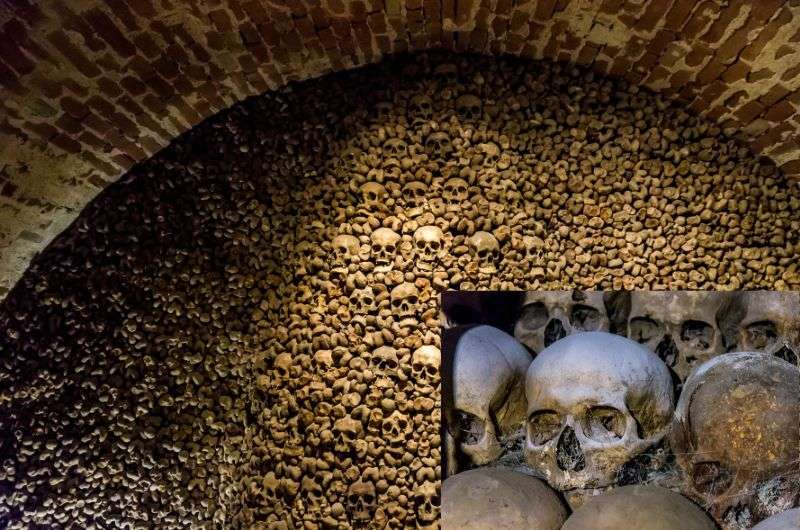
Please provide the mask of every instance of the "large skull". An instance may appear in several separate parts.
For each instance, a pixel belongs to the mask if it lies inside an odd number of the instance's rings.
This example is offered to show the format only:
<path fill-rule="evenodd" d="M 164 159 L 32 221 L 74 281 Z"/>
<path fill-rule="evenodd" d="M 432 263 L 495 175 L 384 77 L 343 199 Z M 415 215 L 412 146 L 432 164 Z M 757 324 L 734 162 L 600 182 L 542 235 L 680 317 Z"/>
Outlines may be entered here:
<path fill-rule="evenodd" d="M 559 490 L 608 486 L 614 482 L 617 472 L 633 457 L 658 443 L 666 433 L 673 409 L 673 391 L 669 370 L 657 356 L 639 344 L 620 336 L 603 332 L 585 332 L 571 335 L 554 343 L 540 352 L 531 364 L 527 374 L 526 389 L 528 404 L 527 434 L 525 448 L 526 461 Z"/>
<path fill-rule="evenodd" d="M 631 307 L 628 323 L 628 337 L 646 346 L 654 351 L 683 381 L 694 366 L 726 351 L 725 339 L 720 324 L 728 320 L 732 299 L 731 293 L 705 291 L 653 292 L 634 291 L 631 295 Z"/>
<path fill-rule="evenodd" d="M 534 530 L 559 530 L 567 517 L 567 509 L 556 493 L 542 481 L 534 477 L 502 468 L 476 468 L 447 478 L 442 484 L 442 528 L 467 530 L 523 529 Z"/>
<path fill-rule="evenodd" d="M 438 226 L 433 225 L 429 225 L 418 228 L 414 233 L 413 237 L 417 252 L 417 266 L 423 270 L 432 270 L 440 258 L 443 250 L 443 239 L 444 235 L 442 231 Z"/>
<path fill-rule="evenodd" d="M 458 338 L 453 361 L 453 405 L 447 409 L 449 429 L 448 435 L 453 437 L 455 445 L 476 465 L 485 465 L 503 454 L 502 441 L 520 427 L 525 417 L 524 383 L 526 371 L 531 362 L 531 355 L 514 338 L 499 329 L 483 325 L 468 329 Z"/>
<path fill-rule="evenodd" d="M 708 507 L 717 520 L 729 528 L 738 529 L 740 520 L 758 520 L 770 514 L 770 508 L 761 501 L 768 496 L 770 505 L 789 508 L 800 500 L 800 478 L 798 474 L 798 458 L 800 445 L 800 369 L 778 358 L 758 352 L 739 352 L 718 356 L 698 367 L 686 381 L 675 411 L 675 419 L 670 438 L 679 465 L 684 472 L 686 493 Z"/>
<path fill-rule="evenodd" d="M 372 482 L 359 480 L 350 486 L 347 493 L 347 506 L 352 522 L 357 523 L 366 523 L 371 522 L 377 506 L 377 500 L 375 488 Z"/>
<path fill-rule="evenodd" d="M 354 236 L 346 234 L 340 234 L 335 237 L 332 242 L 332 246 L 335 254 L 334 259 L 334 265 L 347 265 L 357 260 L 359 252 L 360 244 L 358 238 Z"/>
<path fill-rule="evenodd" d="M 390 293 L 390 299 L 394 314 L 399 320 L 408 319 L 413 319 L 416 313 L 417 305 L 419 301 L 419 292 L 416 286 L 412 283 L 405 282 L 392 289 Z"/>
<path fill-rule="evenodd" d="M 501 257 L 499 243 L 493 234 L 483 231 L 478 231 L 469 238 L 468 245 L 473 259 L 477 261 L 479 272 L 486 273 L 492 273 L 496 272 L 496 265 L 500 260 Z"/>
<path fill-rule="evenodd" d="M 400 239 L 400 235 L 388 228 L 382 227 L 372 232 L 370 236 L 371 243 L 372 259 L 375 265 L 375 272 L 389 272 L 393 267 Z"/>
<path fill-rule="evenodd" d="M 602 291 L 540 291 L 526 293 L 524 305 L 515 325 L 514 336 L 534 352 L 539 352 L 557 340 L 573 333 L 588 331 L 609 331 L 609 321 Z"/>
<path fill-rule="evenodd" d="M 739 325 L 736 350 L 743 351 L 760 351 L 775 355 L 796 365 L 800 351 L 800 292 L 747 291 L 740 294 L 745 314 Z"/>
<path fill-rule="evenodd" d="M 481 101 L 476 95 L 466 94 L 459 97 L 456 101 L 456 108 L 459 115 L 466 120 L 478 120 L 481 116 L 482 105 Z"/>
<path fill-rule="evenodd" d="M 439 383 L 440 377 L 441 351 L 436 347 L 431 345 L 424 345 L 413 352 L 412 357 L 411 370 L 416 384 L 423 389 L 432 391 L 435 386 Z"/>
<path fill-rule="evenodd" d="M 468 197 L 468 192 L 469 184 L 463 179 L 458 177 L 454 177 L 449 179 L 444 183 L 442 195 L 445 204 L 448 211 L 452 211 L 456 212 L 461 210 Z"/>

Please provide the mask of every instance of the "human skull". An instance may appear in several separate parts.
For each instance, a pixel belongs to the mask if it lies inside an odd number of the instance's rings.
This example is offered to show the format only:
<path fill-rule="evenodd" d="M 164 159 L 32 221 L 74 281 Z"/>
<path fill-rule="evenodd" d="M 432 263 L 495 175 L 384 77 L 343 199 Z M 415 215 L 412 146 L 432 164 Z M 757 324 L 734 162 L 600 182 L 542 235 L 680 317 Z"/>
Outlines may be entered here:
<path fill-rule="evenodd" d="M 357 260 L 358 258 L 360 243 L 357 237 L 346 234 L 340 234 L 333 238 L 332 245 L 335 254 L 334 259 L 334 263 L 337 265 L 346 265 Z"/>
<path fill-rule="evenodd" d="M 373 351 L 371 360 L 371 364 L 377 373 L 384 375 L 394 373 L 397 369 L 399 365 L 399 362 L 396 349 L 390 346 L 380 346 Z"/>
<path fill-rule="evenodd" d="M 418 524 L 421 522 L 424 527 L 430 527 L 436 522 L 439 516 L 440 508 L 440 497 L 438 487 L 436 483 L 425 481 L 416 488 L 416 494 L 414 500 L 415 508 Z"/>
<path fill-rule="evenodd" d="M 413 352 L 412 357 L 411 370 L 415 382 L 420 388 L 432 390 L 439 382 L 440 378 L 441 351 L 436 347 L 431 345 L 424 345 Z"/>
<path fill-rule="evenodd" d="M 420 269 L 427 270 L 432 270 L 437 261 L 439 260 L 444 247 L 443 242 L 444 235 L 442 231 L 438 226 L 433 225 L 429 225 L 418 228 L 414 233 L 413 237 L 417 252 L 417 264 Z"/>
<path fill-rule="evenodd" d="M 454 150 L 450 137 L 445 131 L 437 131 L 428 136 L 425 142 L 425 147 L 428 154 L 432 157 L 441 160 L 443 160 L 451 154 Z"/>
<path fill-rule="evenodd" d="M 482 101 L 477 96 L 469 94 L 465 94 L 456 99 L 456 108 L 459 115 L 466 120 L 478 120 L 481 116 Z"/>
<path fill-rule="evenodd" d="M 406 184 L 402 189 L 402 194 L 405 205 L 409 209 L 405 212 L 411 217 L 415 217 L 423 213 L 427 201 L 428 193 L 428 185 L 422 182 L 417 181 L 413 181 Z"/>
<path fill-rule="evenodd" d="M 494 327 L 482 325 L 467 329 L 457 340 L 454 352 L 452 378 L 453 391 L 452 404 L 446 408 L 448 427 L 447 435 L 453 438 L 455 446 L 476 465 L 484 465 L 498 458 L 503 453 L 502 440 L 520 427 L 525 417 L 526 407 L 524 393 L 525 374 L 532 360 L 530 354 L 513 337 Z"/>
<path fill-rule="evenodd" d="M 570 334 L 586 331 L 609 331 L 609 321 L 602 292 L 598 291 L 542 291 L 526 293 L 523 307 L 514 327 L 514 336 L 534 352 L 539 352 L 556 341 Z"/>
<path fill-rule="evenodd" d="M 276 356 L 273 365 L 273 370 L 274 374 L 273 381 L 273 386 L 281 386 L 291 379 L 299 374 L 299 367 L 295 367 L 291 353 L 285 352 Z"/>
<path fill-rule="evenodd" d="M 628 322 L 628 337 L 644 345 L 657 354 L 679 377 L 682 382 L 694 366 L 726 351 L 725 339 L 720 325 L 730 318 L 732 297 L 731 293 L 710 291 L 672 291 L 656 292 L 634 291 L 631 295 L 631 306 Z"/>
<path fill-rule="evenodd" d="M 448 211 L 452 211 L 456 212 L 461 210 L 464 203 L 468 197 L 468 191 L 469 185 L 465 180 L 457 177 L 454 177 L 447 180 L 444 184 L 442 195 L 445 204 Z"/>
<path fill-rule="evenodd" d="M 367 286 L 363 288 L 354 290 L 351 294 L 349 298 L 351 305 L 358 314 L 365 315 L 373 312 L 377 309 L 376 298 L 371 286 Z"/>
<path fill-rule="evenodd" d="M 451 85 L 459 83 L 459 74 L 458 65 L 451 63 L 443 63 L 435 66 L 433 73 L 438 78 L 445 84 Z"/>
<path fill-rule="evenodd" d="M 389 228 L 381 227 L 374 231 L 370 234 L 372 258 L 375 264 L 375 272 L 389 272 L 393 267 L 400 238 L 398 234 Z"/>
<path fill-rule="evenodd" d="M 496 144 L 492 142 L 483 143 L 478 146 L 483 154 L 483 166 L 491 168 L 496 167 L 498 162 L 500 158 L 501 153 L 499 148 Z"/>
<path fill-rule="evenodd" d="M 400 166 L 402 160 L 408 157 L 408 148 L 407 144 L 403 139 L 397 138 L 391 138 L 385 142 L 383 146 L 384 163 L 385 167 L 391 165 Z"/>
<path fill-rule="evenodd" d="M 626 338 L 606 332 L 584 332 L 570 335 L 553 343 L 537 355 L 527 372 L 526 389 L 528 404 L 527 432 L 524 452 L 527 462 L 556 489 L 567 490 L 608 486 L 614 482 L 617 473 L 630 459 L 658 443 L 666 433 L 673 410 L 673 390 L 669 370 L 655 354 L 639 344 Z"/>
<path fill-rule="evenodd" d="M 417 125 L 431 121 L 433 114 L 433 104 L 431 98 L 425 95 L 420 94 L 415 96 L 412 98 L 408 107 L 409 115 L 412 116 L 412 124 Z"/>
<path fill-rule="evenodd" d="M 387 195 L 386 188 L 381 184 L 377 182 L 367 182 L 360 187 L 360 191 L 362 196 L 362 206 L 368 207 L 368 208 L 381 206 Z"/>
<path fill-rule="evenodd" d="M 382 425 L 382 432 L 390 447 L 395 450 L 404 450 L 404 446 L 407 441 L 407 437 L 412 433 L 412 426 L 407 416 L 395 409 L 388 417 L 384 418 Z"/>
<path fill-rule="evenodd" d="M 681 495 L 668 489 L 650 485 L 632 485 L 613 489 L 606 493 L 592 497 L 568 518 L 561 530 L 614 530 L 625 529 L 648 530 L 716 530 L 716 525 L 700 508 Z"/>
<path fill-rule="evenodd" d="M 771 514 L 763 505 L 762 494 L 767 492 L 771 503 L 789 508 L 800 499 L 800 478 L 796 474 L 800 450 L 800 369 L 779 358 L 759 352 L 737 352 L 718 356 L 699 366 L 685 382 L 676 410 L 670 440 L 677 462 L 685 477 L 685 492 L 708 508 L 711 514 L 724 526 L 739 528 L 733 524 L 744 513 L 748 513 L 746 519 L 758 519 Z"/>
<path fill-rule="evenodd" d="M 416 313 L 416 307 L 419 301 L 419 292 L 416 286 L 412 283 L 406 282 L 394 287 L 390 293 L 390 301 L 395 315 L 400 319 L 413 319 Z"/>
<path fill-rule="evenodd" d="M 363 427 L 360 421 L 354 419 L 348 415 L 337 420 L 334 424 L 334 439 L 335 443 L 334 448 L 337 452 L 343 453 L 347 453 L 353 450 L 356 441 L 362 433 Z"/>
<path fill-rule="evenodd" d="M 736 341 L 736 351 L 760 351 L 775 355 L 797 366 L 800 352 L 800 292 L 745 291 L 740 294 L 745 314 L 739 325 Z"/>
<path fill-rule="evenodd" d="M 496 265 L 499 261 L 501 257 L 499 243 L 493 234 L 483 231 L 477 231 L 468 239 L 468 245 L 473 259 L 477 260 L 479 272 L 486 273 L 492 273 L 496 272 Z"/>
<path fill-rule="evenodd" d="M 347 494 L 347 508 L 352 522 L 357 523 L 366 523 L 371 522 L 377 506 L 377 498 L 374 484 L 370 481 L 364 481 L 360 480 L 350 485 Z"/>

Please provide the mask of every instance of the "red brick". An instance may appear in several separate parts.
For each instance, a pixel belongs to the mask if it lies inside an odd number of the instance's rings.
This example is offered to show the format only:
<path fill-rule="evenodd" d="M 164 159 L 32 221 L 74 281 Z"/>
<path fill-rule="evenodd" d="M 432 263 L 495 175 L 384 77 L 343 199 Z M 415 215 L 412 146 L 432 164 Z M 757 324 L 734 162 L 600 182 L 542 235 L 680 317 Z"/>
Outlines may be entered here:
<path fill-rule="evenodd" d="M 552 17 L 555 6 L 555 0 L 538 0 L 534 14 L 534 18 L 541 21 L 549 21 Z"/>
<path fill-rule="evenodd" d="M 63 114 L 54 122 L 57 128 L 65 132 L 72 134 L 77 134 L 83 130 L 82 124 L 76 120 L 68 114 Z"/>
<path fill-rule="evenodd" d="M 765 106 L 769 107 L 788 95 L 790 91 L 781 85 L 775 85 L 764 95 L 759 99 Z"/>
<path fill-rule="evenodd" d="M 743 62 L 739 61 L 727 68 L 722 74 L 720 78 L 727 83 L 733 83 L 740 80 L 745 79 L 750 71 L 750 66 Z"/>
<path fill-rule="evenodd" d="M 792 160 L 780 166 L 781 170 L 787 174 L 800 174 L 800 159 L 795 159 L 797 160 Z"/>
<path fill-rule="evenodd" d="M 141 17 L 150 19 L 154 17 L 157 13 L 155 9 L 152 4 L 151 0 L 126 0 L 133 10 L 137 12 Z"/>
<path fill-rule="evenodd" d="M 764 118 L 773 122 L 780 122 L 787 119 L 797 113 L 795 108 L 788 100 L 782 100 L 769 108 L 764 115 Z"/>
<path fill-rule="evenodd" d="M 665 29 L 676 31 L 682 28 L 687 21 L 688 21 L 693 10 L 697 4 L 696 0 L 675 0 L 670 10 L 667 14 L 665 20 Z"/>
<path fill-rule="evenodd" d="M 71 43 L 63 30 L 58 30 L 48 35 L 48 39 L 56 48 L 63 55 L 84 75 L 91 78 L 98 76 L 101 72 L 99 68 L 83 54 L 81 50 Z"/>
<path fill-rule="evenodd" d="M 133 13 L 123 0 L 106 0 L 106 3 L 115 17 L 123 23 L 126 27 L 127 32 L 129 33 L 140 29 L 137 23 L 137 20 Z"/>
<path fill-rule="evenodd" d="M 706 32 L 701 36 L 700 40 L 707 43 L 711 44 L 719 42 L 731 24 L 739 15 L 741 11 L 745 6 L 745 0 L 734 0 L 722 9 L 718 19 L 714 21 Z"/>
<path fill-rule="evenodd" d="M 780 27 L 793 22 L 792 12 L 787 8 L 783 8 L 780 12 L 778 16 L 767 24 L 753 41 L 748 45 L 744 49 L 741 53 L 741 58 L 748 61 L 754 61 L 765 47 L 777 33 Z"/>
<path fill-rule="evenodd" d="M 68 136 L 62 134 L 58 134 L 50 139 L 51 143 L 68 152 L 73 153 L 77 153 L 81 152 L 81 144 L 75 140 L 68 137 Z"/>
<path fill-rule="evenodd" d="M 764 107 L 759 101 L 750 101 L 735 112 L 734 114 L 743 124 L 747 124 L 764 112 Z"/>
<path fill-rule="evenodd" d="M 130 57 L 134 55 L 136 51 L 135 46 L 125 36 L 107 15 L 98 8 L 92 8 L 85 16 L 87 20 L 95 31 L 122 57 Z"/>
<path fill-rule="evenodd" d="M 640 31 L 652 31 L 663 18 L 670 6 L 670 2 L 665 0 L 656 0 L 647 3 L 644 11 L 635 23 L 634 28 Z"/>

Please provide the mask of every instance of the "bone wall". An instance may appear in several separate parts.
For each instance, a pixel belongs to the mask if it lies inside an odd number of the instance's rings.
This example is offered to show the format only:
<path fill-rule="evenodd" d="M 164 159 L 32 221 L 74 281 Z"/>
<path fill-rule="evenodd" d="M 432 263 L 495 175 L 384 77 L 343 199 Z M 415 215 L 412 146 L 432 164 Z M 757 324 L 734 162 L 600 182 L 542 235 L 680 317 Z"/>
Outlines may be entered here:
<path fill-rule="evenodd" d="M 0 308 L 0 357 L 3 478 L 0 482 L 0 515 L 14 528 L 67 525 L 129 528 L 152 524 L 170 528 L 282 528 L 351 527 L 365 511 L 379 527 L 433 526 L 439 481 L 439 388 L 434 347 L 439 348 L 439 296 L 446 289 L 798 289 L 798 192 L 771 163 L 759 159 L 716 127 L 648 92 L 580 69 L 548 63 L 446 56 L 419 56 L 298 85 L 247 101 L 205 122 L 110 186 L 34 263 Z"/>

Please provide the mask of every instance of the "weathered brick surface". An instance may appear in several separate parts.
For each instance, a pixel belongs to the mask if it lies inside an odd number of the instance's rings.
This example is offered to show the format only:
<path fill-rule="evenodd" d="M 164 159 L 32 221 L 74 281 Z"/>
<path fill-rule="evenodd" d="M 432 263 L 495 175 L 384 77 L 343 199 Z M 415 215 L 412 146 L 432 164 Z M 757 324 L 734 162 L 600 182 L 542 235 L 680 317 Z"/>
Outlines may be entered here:
<path fill-rule="evenodd" d="M 240 99 L 291 82 L 375 61 L 386 54 L 442 47 L 457 50 L 563 60 L 586 65 L 686 100 L 687 106 L 727 126 L 735 125 L 751 136 L 755 151 L 773 159 L 790 178 L 800 178 L 796 128 L 800 123 L 800 3 L 786 0 L 733 0 L 729 2 L 676 0 L 570 2 L 561 0 L 318 0 L 311 2 L 280 0 L 218 0 L 211 2 L 144 0 L 42 0 L 34 5 L 19 1 L 15 14 L 0 29 L 0 176 L 3 182 L 0 201 L 0 298 L 23 270 L 33 252 L 45 246 L 93 195 L 134 163 L 153 154 L 175 136 Z M 33 202 L 51 205 L 46 214 L 21 215 L 21 205 Z M 74 191 L 63 195 L 63 182 L 74 183 Z M 40 185 L 21 185 L 34 178 Z M 42 196 L 30 197 L 33 188 Z"/>

